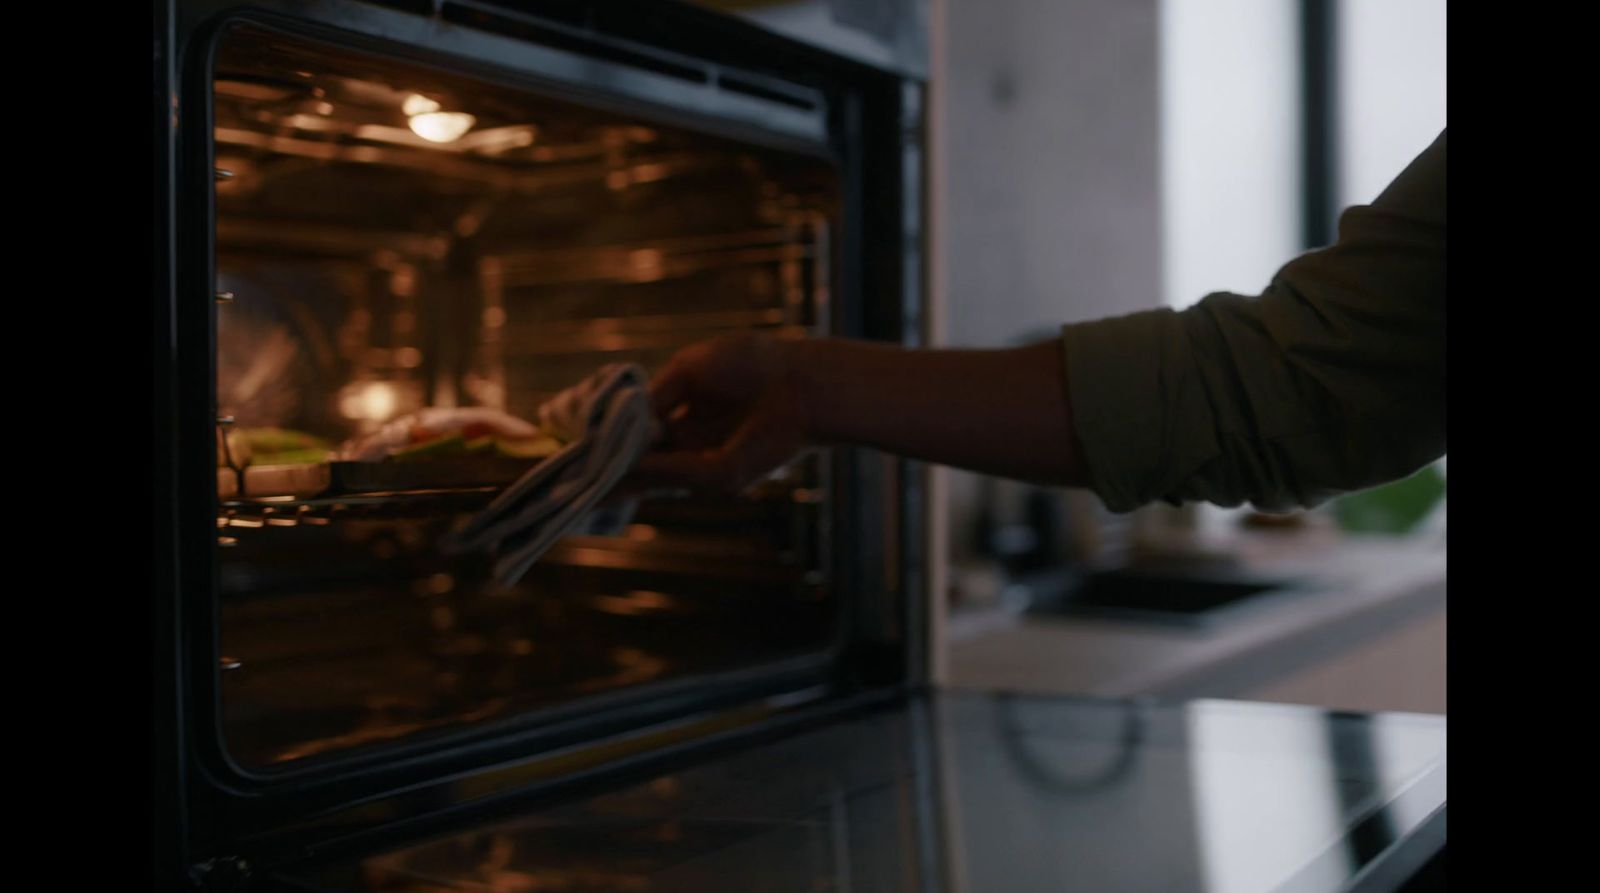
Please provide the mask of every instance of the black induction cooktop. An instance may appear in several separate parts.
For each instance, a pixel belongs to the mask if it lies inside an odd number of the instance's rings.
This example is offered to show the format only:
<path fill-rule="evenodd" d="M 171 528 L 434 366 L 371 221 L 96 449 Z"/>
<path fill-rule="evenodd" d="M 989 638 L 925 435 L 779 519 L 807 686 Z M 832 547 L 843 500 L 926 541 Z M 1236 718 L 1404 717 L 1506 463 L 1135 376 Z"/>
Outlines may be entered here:
<path fill-rule="evenodd" d="M 1356 715 L 1310 708 L 1220 701 L 1169 704 L 976 694 L 923 695 L 620 787 L 302 872 L 282 880 L 290 889 L 332 891 L 807 891 L 1201 891 L 1310 893 L 1397 890 L 1444 847 L 1446 722 L 1443 717 L 1403 714 Z"/>

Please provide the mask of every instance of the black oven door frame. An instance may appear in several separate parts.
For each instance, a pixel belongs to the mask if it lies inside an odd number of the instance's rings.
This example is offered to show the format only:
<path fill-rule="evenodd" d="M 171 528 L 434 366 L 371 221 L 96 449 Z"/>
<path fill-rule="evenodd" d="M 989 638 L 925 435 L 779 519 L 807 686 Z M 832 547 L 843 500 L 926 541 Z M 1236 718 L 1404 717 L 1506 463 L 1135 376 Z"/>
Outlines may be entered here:
<path fill-rule="evenodd" d="M 847 498 L 834 512 L 835 576 L 844 601 L 840 637 L 826 653 L 719 676 L 688 679 L 607 700 L 596 699 L 565 715 L 541 713 L 424 744 L 404 746 L 306 771 L 268 775 L 241 770 L 222 748 L 217 663 L 214 460 L 211 439 L 215 414 L 214 203 L 211 129 L 211 58 L 220 32 L 236 22 L 269 27 L 440 66 L 550 95 L 777 147 L 806 150 L 831 158 L 841 172 L 843 211 L 830 318 L 834 334 L 918 344 L 922 325 L 921 85 L 768 35 L 746 24 L 681 4 L 663 3 L 650 16 L 651 39 L 514 14 L 498 4 L 427 3 L 431 16 L 346 1 L 158 2 L 156 135 L 158 187 L 157 266 L 168 270 L 156 289 L 156 525 L 156 650 L 158 851 L 172 863 L 207 867 L 295 858 L 363 836 L 371 826 L 395 826 L 505 799 L 566 789 L 627 763 L 678 754 L 903 692 L 925 679 L 922 476 L 915 465 L 864 452 L 838 451 L 833 472 Z M 628 757 L 572 761 L 572 753 L 605 742 Z M 674 66 L 707 72 L 699 85 L 672 75 Z M 460 21 L 497 25 L 501 34 L 465 26 Z M 547 760 L 558 749 L 566 756 L 557 770 Z"/>

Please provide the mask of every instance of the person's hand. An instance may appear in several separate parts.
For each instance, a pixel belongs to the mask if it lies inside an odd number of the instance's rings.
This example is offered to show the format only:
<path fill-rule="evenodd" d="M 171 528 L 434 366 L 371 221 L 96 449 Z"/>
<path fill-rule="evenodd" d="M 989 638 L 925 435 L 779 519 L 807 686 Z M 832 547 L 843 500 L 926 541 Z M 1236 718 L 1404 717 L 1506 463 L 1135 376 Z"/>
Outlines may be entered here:
<path fill-rule="evenodd" d="M 796 344 L 751 334 L 736 334 L 698 343 L 679 351 L 650 383 L 653 410 L 664 431 L 661 442 L 637 464 L 629 489 L 642 491 L 675 488 L 707 489 L 736 494 L 791 459 L 808 443 L 809 431 L 806 396 L 795 355 Z"/>

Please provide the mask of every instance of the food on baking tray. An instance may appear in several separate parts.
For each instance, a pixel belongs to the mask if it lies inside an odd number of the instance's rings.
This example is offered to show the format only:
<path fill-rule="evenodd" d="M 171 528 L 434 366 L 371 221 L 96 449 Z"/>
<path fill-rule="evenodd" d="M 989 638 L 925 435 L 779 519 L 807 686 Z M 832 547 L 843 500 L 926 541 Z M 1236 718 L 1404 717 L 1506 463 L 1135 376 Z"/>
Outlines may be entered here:
<path fill-rule="evenodd" d="M 561 449 L 562 442 L 545 434 L 536 426 L 499 411 L 482 407 L 452 409 L 430 408 L 391 422 L 375 433 L 346 443 L 339 453 L 339 458 L 354 461 L 381 461 L 387 459 L 406 461 L 477 455 L 530 459 L 547 457 Z"/>
<path fill-rule="evenodd" d="M 545 458 L 559 451 L 566 444 L 554 437 L 542 435 L 531 439 L 514 440 L 497 438 L 494 445 L 497 454 L 510 458 L 520 458 L 524 459 Z"/>
<path fill-rule="evenodd" d="M 490 455 L 509 458 L 544 458 L 560 450 L 562 444 L 553 438 L 542 436 L 530 438 L 504 438 L 493 435 L 472 437 L 462 434 L 435 437 L 391 454 L 390 458 L 397 461 L 406 461 L 465 455 Z"/>
<path fill-rule="evenodd" d="M 281 428 L 262 427 L 233 429 L 226 432 L 226 453 L 222 437 L 218 439 L 217 463 L 219 467 L 229 466 L 229 453 L 232 458 L 232 465 L 239 467 L 252 466 L 307 464 L 327 461 L 331 451 L 331 443 L 308 433 Z"/>

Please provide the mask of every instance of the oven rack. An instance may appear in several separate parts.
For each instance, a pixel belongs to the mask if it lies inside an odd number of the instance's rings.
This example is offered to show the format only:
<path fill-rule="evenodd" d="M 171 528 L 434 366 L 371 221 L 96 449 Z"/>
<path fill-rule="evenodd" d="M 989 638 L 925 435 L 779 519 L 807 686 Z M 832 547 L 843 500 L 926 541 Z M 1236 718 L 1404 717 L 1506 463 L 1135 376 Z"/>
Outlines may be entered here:
<path fill-rule="evenodd" d="M 558 541 L 540 560 L 545 563 L 591 569 L 683 575 L 722 581 L 815 587 L 824 584 L 826 575 L 799 551 L 756 548 L 749 541 L 729 542 L 713 537 L 665 533 L 650 525 L 634 524 L 619 537 L 574 535 Z M 227 547 L 238 545 L 237 535 L 245 530 L 330 524 L 342 520 L 393 520 L 436 517 L 445 494 L 431 494 L 426 502 L 375 499 L 370 497 L 264 503 L 240 501 L 223 504 L 218 514 L 218 546 Z M 465 510 L 486 503 L 493 490 L 482 493 L 460 493 L 452 508 Z"/>
<path fill-rule="evenodd" d="M 320 525 L 347 519 L 418 519 L 435 517 L 453 512 L 470 511 L 486 506 L 502 488 L 493 486 L 473 487 L 386 493 L 382 492 L 318 497 L 270 496 L 220 500 L 217 523 L 219 529 L 234 528 L 290 527 L 303 524 Z"/>
<path fill-rule="evenodd" d="M 539 560 L 544 563 L 582 568 L 680 576 L 722 582 L 751 583 L 784 586 L 820 587 L 826 580 L 821 568 L 807 567 L 796 554 L 761 551 L 714 556 L 683 548 L 684 544 L 671 539 L 649 543 L 634 542 L 625 538 L 573 536 L 559 541 Z"/>
<path fill-rule="evenodd" d="M 473 511 L 487 504 L 504 488 L 496 486 L 473 487 L 388 493 L 370 493 L 314 497 L 268 496 L 219 500 L 218 527 L 295 526 L 299 524 L 323 524 L 339 518 L 386 517 L 435 517 L 457 511 Z M 807 505 L 819 504 L 825 499 L 820 490 L 808 488 L 771 487 L 752 491 L 747 497 L 759 502 L 790 502 Z"/>

